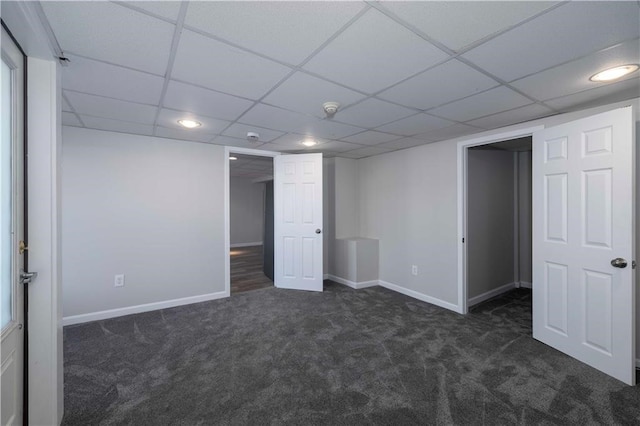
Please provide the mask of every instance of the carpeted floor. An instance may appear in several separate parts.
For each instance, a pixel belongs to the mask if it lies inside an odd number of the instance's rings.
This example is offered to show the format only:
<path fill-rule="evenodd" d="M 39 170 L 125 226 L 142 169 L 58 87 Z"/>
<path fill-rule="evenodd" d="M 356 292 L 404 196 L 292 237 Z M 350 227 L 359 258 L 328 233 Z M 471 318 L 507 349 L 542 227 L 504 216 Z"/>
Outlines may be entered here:
<path fill-rule="evenodd" d="M 265 424 L 327 425 L 478 424 L 640 424 L 640 388 L 625 385 L 532 339 L 530 291 L 516 290 L 474 308 L 468 316 L 462 316 L 379 287 L 355 290 L 326 281 L 323 294 L 269 288 L 244 293 L 225 299 L 64 328 L 65 364 L 65 425 L 128 424 L 136 425 Z"/>

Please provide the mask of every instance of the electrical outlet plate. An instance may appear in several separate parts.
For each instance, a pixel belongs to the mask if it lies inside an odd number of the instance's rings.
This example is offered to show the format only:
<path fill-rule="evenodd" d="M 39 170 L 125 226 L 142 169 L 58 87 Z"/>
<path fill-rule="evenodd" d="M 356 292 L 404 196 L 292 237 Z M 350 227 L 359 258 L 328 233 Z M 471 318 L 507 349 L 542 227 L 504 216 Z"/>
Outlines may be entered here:
<path fill-rule="evenodd" d="M 123 274 L 118 274 L 120 275 L 115 275 L 114 282 L 114 286 L 117 287 L 123 287 L 125 282 L 125 275 Z"/>
<path fill-rule="evenodd" d="M 417 265 L 412 265 L 412 275 L 417 276 L 418 274 L 418 269 Z"/>

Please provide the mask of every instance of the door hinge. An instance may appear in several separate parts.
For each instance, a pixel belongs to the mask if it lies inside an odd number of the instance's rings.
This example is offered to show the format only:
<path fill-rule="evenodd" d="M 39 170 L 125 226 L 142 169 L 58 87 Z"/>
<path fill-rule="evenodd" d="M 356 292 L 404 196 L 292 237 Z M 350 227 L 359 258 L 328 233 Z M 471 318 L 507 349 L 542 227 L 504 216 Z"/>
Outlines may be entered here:
<path fill-rule="evenodd" d="M 29 248 L 23 240 L 22 239 L 19 243 L 19 253 L 20 255 L 24 254 L 25 251 L 29 250 Z"/>
<path fill-rule="evenodd" d="M 33 279 L 37 278 L 38 274 L 37 272 L 27 272 L 21 269 L 20 274 L 20 280 L 22 284 L 29 284 L 31 283 Z"/>

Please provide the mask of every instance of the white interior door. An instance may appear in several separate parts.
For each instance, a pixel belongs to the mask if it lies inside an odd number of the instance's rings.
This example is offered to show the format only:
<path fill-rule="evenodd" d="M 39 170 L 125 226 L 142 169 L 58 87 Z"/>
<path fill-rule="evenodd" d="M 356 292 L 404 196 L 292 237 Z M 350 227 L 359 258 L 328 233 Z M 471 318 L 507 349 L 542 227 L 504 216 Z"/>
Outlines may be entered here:
<path fill-rule="evenodd" d="M 281 288 L 317 291 L 323 291 L 323 234 L 322 199 L 323 195 L 322 182 L 322 154 L 300 154 L 298 155 L 283 155 L 274 157 L 274 264 L 275 286 Z"/>
<path fill-rule="evenodd" d="M 635 292 L 632 266 L 634 237 L 634 124 L 632 107 L 627 107 L 564 124 L 534 133 L 533 146 L 534 241 L 533 248 L 533 337 L 628 384 L 635 385 Z"/>
<path fill-rule="evenodd" d="M 24 256 L 19 253 L 19 243 L 23 238 L 24 200 L 23 173 L 23 144 L 24 60 L 23 56 L 2 27 L 1 43 L 2 47 L 0 102 L 0 131 L 1 135 L 0 158 L 0 263 L 1 300 L 0 311 L 1 323 L 0 346 L 0 386 L 1 390 L 0 425 L 15 425 L 22 424 L 23 399 L 24 309 L 23 286 L 20 281 L 20 272 L 24 265 Z"/>

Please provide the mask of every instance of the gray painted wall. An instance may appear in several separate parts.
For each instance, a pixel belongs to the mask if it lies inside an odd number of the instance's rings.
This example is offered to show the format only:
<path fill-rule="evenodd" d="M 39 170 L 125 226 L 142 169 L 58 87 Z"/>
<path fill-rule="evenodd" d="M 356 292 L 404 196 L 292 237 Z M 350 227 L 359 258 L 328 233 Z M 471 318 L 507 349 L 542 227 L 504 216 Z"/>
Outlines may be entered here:
<path fill-rule="evenodd" d="M 518 170 L 518 211 L 519 219 L 518 223 L 519 227 L 519 281 L 528 283 L 532 283 L 532 206 L 531 202 L 532 198 L 532 171 L 531 167 L 532 163 L 532 157 L 531 152 L 517 152 Z"/>
<path fill-rule="evenodd" d="M 468 149 L 468 227 L 467 233 L 468 273 L 468 297 L 473 298 L 510 283 L 514 282 L 514 213 L 515 209 L 514 190 L 514 154 L 508 151 Z"/>
<path fill-rule="evenodd" d="M 359 196 L 358 173 L 358 161 L 353 159 L 341 158 L 335 158 L 335 238 L 341 238 L 354 237 L 359 236 Z"/>
<path fill-rule="evenodd" d="M 453 304 L 457 304 L 457 246 L 456 143 L 440 142 L 359 160 L 360 216 L 360 236 L 379 239 L 380 259 L 379 274 L 380 280 Z M 411 265 L 418 265 L 418 276 L 411 275 Z"/>
<path fill-rule="evenodd" d="M 335 209 L 335 158 L 323 159 L 323 249 L 323 272 L 325 275 L 330 273 L 334 260 L 334 251 L 330 249 L 335 239 L 335 222 L 336 218 Z"/>
<path fill-rule="evenodd" d="M 230 190 L 230 244 L 260 243 L 263 241 L 264 227 L 264 205 L 265 183 L 253 183 L 251 179 L 240 177 L 231 177 L 229 186 Z"/>
<path fill-rule="evenodd" d="M 220 146 L 67 127 L 63 127 L 62 183 L 62 245 L 63 311 L 64 317 L 224 291 L 224 148 Z M 126 274 L 125 287 L 114 288 L 114 274 Z"/>

